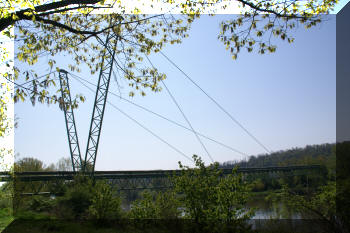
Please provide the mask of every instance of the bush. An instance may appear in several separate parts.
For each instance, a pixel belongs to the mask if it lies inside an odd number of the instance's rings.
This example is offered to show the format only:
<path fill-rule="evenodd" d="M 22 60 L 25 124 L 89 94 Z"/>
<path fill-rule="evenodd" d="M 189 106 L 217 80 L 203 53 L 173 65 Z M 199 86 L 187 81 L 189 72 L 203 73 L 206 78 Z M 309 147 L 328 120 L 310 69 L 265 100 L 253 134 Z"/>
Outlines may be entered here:
<path fill-rule="evenodd" d="M 116 194 L 115 190 L 111 188 L 111 186 L 104 181 L 97 181 L 95 184 L 90 178 L 82 176 L 78 176 L 69 184 L 63 197 L 59 198 L 55 211 L 55 215 L 60 218 L 69 219 L 92 219 L 102 223 L 104 220 L 121 218 L 122 214 L 121 207 L 121 199 Z"/>
<path fill-rule="evenodd" d="M 157 207 L 156 207 L 152 193 L 146 190 L 142 194 L 142 195 L 141 199 L 138 199 L 133 202 L 131 206 L 131 209 L 129 213 L 129 218 L 134 219 L 154 219 L 158 218 L 157 213 Z"/>
<path fill-rule="evenodd" d="M 121 207 L 121 199 L 115 195 L 115 190 L 108 184 L 104 181 L 100 181 L 95 184 L 93 194 L 89 208 L 88 213 L 89 211 L 89 217 L 98 221 L 104 221 L 110 219 L 114 219 L 121 218 L 122 214 Z"/>
<path fill-rule="evenodd" d="M 55 201 L 47 197 L 39 196 L 35 196 L 30 200 L 28 209 L 33 211 L 40 212 L 47 212 L 51 211 L 55 204 Z"/>
<path fill-rule="evenodd" d="M 155 203 L 156 207 L 156 214 L 158 218 L 167 219 L 175 219 L 180 217 L 181 213 L 181 207 L 179 199 L 175 192 L 171 191 L 165 191 L 167 192 L 162 192 L 157 194 Z"/>
<path fill-rule="evenodd" d="M 8 184 L 3 184 L 0 188 L 0 209 L 7 208 L 12 208 L 12 199 L 11 190 Z"/>
<path fill-rule="evenodd" d="M 63 197 L 59 198 L 57 206 L 55 213 L 59 216 L 57 217 L 79 219 L 86 218 L 88 209 L 92 203 L 93 193 L 93 183 L 90 178 L 81 176 L 77 176 L 70 184 L 68 184 L 67 190 Z"/>
<path fill-rule="evenodd" d="M 181 213 L 180 207 L 180 203 L 174 192 L 170 191 L 162 192 L 155 194 L 145 190 L 142 194 L 142 198 L 133 202 L 131 207 L 131 211 L 129 213 L 129 218 L 134 219 L 175 219 L 179 217 Z"/>
<path fill-rule="evenodd" d="M 196 166 L 195 168 L 191 168 L 184 166 L 179 162 L 180 167 L 182 170 L 182 174 L 173 178 L 176 192 L 184 194 L 180 200 L 185 210 L 185 217 L 194 220 L 195 223 L 206 224 L 211 221 L 235 222 L 238 228 L 244 227 L 244 221 L 253 215 L 253 211 L 245 208 L 248 197 L 248 188 L 247 184 L 243 182 L 242 176 L 238 174 L 236 169 L 233 169 L 232 174 L 224 177 L 218 166 L 217 162 L 206 167 L 200 158 L 195 155 L 193 157 Z"/>
<path fill-rule="evenodd" d="M 252 187 L 252 191 L 255 192 L 264 191 L 265 189 L 265 185 L 261 179 L 259 177 L 258 179 L 254 181 Z"/>

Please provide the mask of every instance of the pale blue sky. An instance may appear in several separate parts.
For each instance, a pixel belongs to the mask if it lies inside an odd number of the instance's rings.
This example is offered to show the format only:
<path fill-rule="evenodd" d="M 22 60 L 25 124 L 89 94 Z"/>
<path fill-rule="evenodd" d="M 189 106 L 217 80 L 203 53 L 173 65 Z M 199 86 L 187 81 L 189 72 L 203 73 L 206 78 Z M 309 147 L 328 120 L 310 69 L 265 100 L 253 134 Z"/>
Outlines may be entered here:
<path fill-rule="evenodd" d="M 314 28 L 307 30 L 300 28 L 294 34 L 296 39 L 293 44 L 278 41 L 277 53 L 264 55 L 241 53 L 236 61 L 232 60 L 222 43 L 218 41 L 219 22 L 228 15 L 211 17 L 205 16 L 193 24 L 189 37 L 179 45 L 168 46 L 163 52 L 168 56 L 266 146 L 273 151 L 304 146 L 308 144 L 331 143 L 335 142 L 335 101 L 336 97 L 335 36 L 335 15 L 329 16 L 329 20 Z M 170 169 L 175 169 L 179 160 L 190 165 L 189 161 L 114 109 L 107 104 L 95 170 Z M 250 155 L 265 153 L 262 147 L 258 145 L 240 128 L 236 125 L 178 71 L 160 55 L 150 57 L 153 63 L 168 76 L 166 83 L 190 120 L 196 130 L 243 152 Z M 63 156 L 68 157 L 69 153 L 63 113 L 54 105 L 50 106 L 37 104 L 34 108 L 29 102 L 15 104 L 15 112 L 19 119 L 19 128 L 15 130 L 15 151 L 20 154 L 20 158 L 30 156 L 43 160 L 47 164 L 58 161 Z M 141 110 L 109 94 L 108 100 L 189 156 L 196 154 L 201 155 L 206 162 L 211 162 L 193 134 Z M 161 93 L 150 93 L 145 97 L 136 96 L 130 100 L 188 126 L 164 89 Z M 83 93 L 88 100 L 75 111 L 81 150 L 84 156 L 85 152 L 94 95 L 75 81 L 71 79 L 71 90 L 73 94 Z M 241 159 L 245 157 L 207 140 L 203 140 L 214 160 L 221 162 Z M 93 77 L 83 72 L 77 75 L 87 78 L 96 83 L 97 75 Z M 128 98 L 128 89 L 126 81 L 122 90 L 123 97 Z M 118 93 L 117 85 L 113 79 L 109 90 Z M 63 59 L 59 59 L 62 63 L 61 67 L 66 69 Z M 39 61 L 39 66 L 45 64 L 46 61 Z"/>

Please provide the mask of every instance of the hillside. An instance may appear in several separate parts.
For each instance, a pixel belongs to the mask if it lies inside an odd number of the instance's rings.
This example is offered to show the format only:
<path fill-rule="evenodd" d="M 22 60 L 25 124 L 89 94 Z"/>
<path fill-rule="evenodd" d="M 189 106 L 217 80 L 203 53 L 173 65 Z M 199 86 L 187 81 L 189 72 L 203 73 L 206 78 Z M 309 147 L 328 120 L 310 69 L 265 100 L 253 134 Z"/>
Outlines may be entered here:
<path fill-rule="evenodd" d="M 300 165 L 304 165 L 319 164 L 327 166 L 330 169 L 335 169 L 335 144 L 328 144 L 312 145 L 308 145 L 303 148 L 294 148 L 286 150 L 277 151 L 270 154 L 262 154 L 254 156 L 249 157 L 248 161 L 239 161 L 241 162 L 233 161 L 228 161 L 221 164 L 220 163 L 220 167 L 227 168 L 231 168 L 237 165 L 241 167 L 260 167 L 277 166 Z"/>

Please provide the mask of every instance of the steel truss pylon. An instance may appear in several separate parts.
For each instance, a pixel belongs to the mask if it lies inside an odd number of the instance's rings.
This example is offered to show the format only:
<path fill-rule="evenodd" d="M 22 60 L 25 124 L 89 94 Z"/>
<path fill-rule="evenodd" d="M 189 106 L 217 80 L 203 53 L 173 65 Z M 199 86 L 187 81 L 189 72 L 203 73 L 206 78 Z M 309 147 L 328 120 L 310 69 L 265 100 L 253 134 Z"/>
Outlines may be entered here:
<path fill-rule="evenodd" d="M 116 40 L 113 47 L 109 47 L 110 45 L 109 41 L 113 37 L 108 33 L 105 44 L 106 51 L 102 57 L 101 68 L 98 81 L 96 92 L 95 99 L 91 121 L 86 152 L 83 166 L 84 171 L 93 175 L 94 171 L 97 153 L 101 131 L 108 92 L 111 75 L 113 67 L 115 53 L 116 51 Z"/>
<path fill-rule="evenodd" d="M 60 103 L 60 105 L 64 112 L 67 133 L 69 146 L 70 150 L 71 158 L 73 169 L 73 171 L 80 171 L 83 169 L 82 165 L 82 161 L 79 144 L 75 121 L 70 92 L 70 89 L 68 80 L 67 71 L 61 69 L 59 72 L 59 78 L 61 90 L 61 94 L 62 100 Z"/>

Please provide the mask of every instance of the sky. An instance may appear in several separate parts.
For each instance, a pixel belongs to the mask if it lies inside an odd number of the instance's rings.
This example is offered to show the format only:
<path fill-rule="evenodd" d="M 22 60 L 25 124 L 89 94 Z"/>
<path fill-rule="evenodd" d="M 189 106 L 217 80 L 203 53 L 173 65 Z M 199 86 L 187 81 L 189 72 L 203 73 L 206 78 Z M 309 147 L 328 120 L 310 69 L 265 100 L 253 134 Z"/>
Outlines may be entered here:
<path fill-rule="evenodd" d="M 290 44 L 276 40 L 278 50 L 272 54 L 240 53 L 237 60 L 233 60 L 222 44 L 217 38 L 220 22 L 230 16 L 218 15 L 214 17 L 204 16 L 193 23 L 189 37 L 179 45 L 169 45 L 162 51 L 202 88 L 231 114 L 254 136 L 271 151 L 283 150 L 312 144 L 331 143 L 335 142 L 336 132 L 336 108 L 335 15 L 330 15 L 327 20 L 320 25 L 308 30 L 301 28 L 294 32 L 295 42 Z M 244 159 L 250 156 L 267 152 L 226 115 L 161 55 L 153 55 L 149 58 L 159 70 L 167 74 L 166 84 L 186 115 L 195 130 L 240 151 L 246 155 L 239 154 L 206 139 L 201 138 L 212 158 L 219 162 Z M 191 166 L 193 163 L 126 117 L 108 104 L 106 108 L 96 163 L 96 170 L 127 170 L 174 169 L 178 168 L 178 161 Z M 16 158 L 33 157 L 40 159 L 46 164 L 55 163 L 61 158 L 70 156 L 63 112 L 55 104 L 50 106 L 38 104 L 34 107 L 28 102 L 15 104 L 15 113 L 19 120 L 19 126 L 15 131 L 15 148 Z M 201 156 L 206 163 L 211 163 L 210 158 L 197 140 L 194 134 L 135 107 L 109 93 L 108 100 L 189 157 L 195 154 Z M 159 93 L 148 93 L 146 97 L 136 96 L 129 99 L 127 83 L 119 80 L 123 87 L 120 92 L 123 97 L 188 127 L 186 122 L 165 90 Z M 72 95 L 83 93 L 88 100 L 75 111 L 75 116 L 82 155 L 85 155 L 86 145 L 93 104 L 94 94 L 72 78 L 70 82 Z M 75 74 L 97 83 L 97 73 L 94 77 L 83 71 Z M 60 56 L 57 63 L 68 70 L 68 59 Z M 111 79 L 110 91 L 119 94 L 116 82 Z M 37 67 L 45 67 L 46 60 L 38 62 Z"/>

